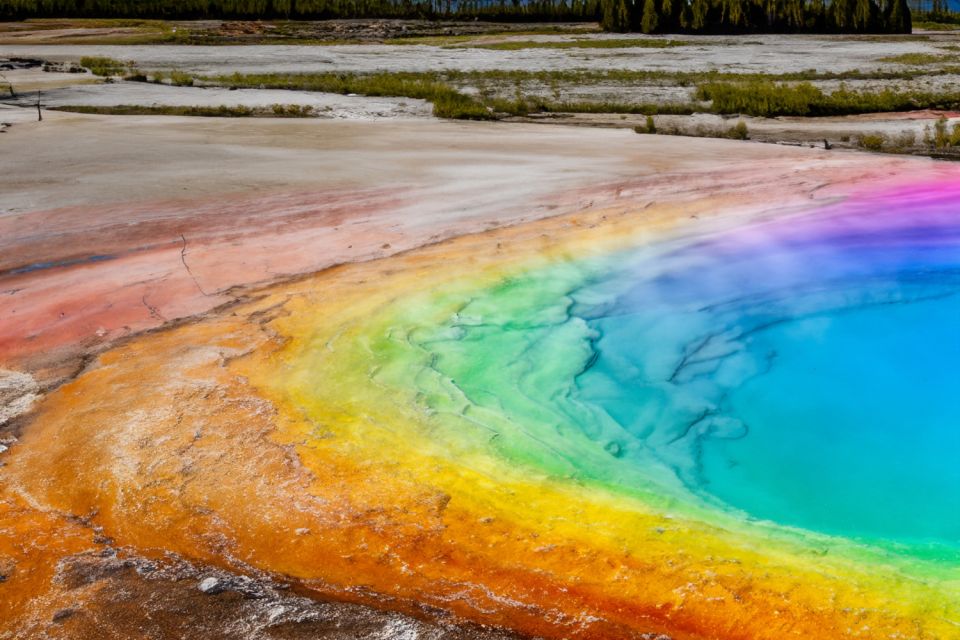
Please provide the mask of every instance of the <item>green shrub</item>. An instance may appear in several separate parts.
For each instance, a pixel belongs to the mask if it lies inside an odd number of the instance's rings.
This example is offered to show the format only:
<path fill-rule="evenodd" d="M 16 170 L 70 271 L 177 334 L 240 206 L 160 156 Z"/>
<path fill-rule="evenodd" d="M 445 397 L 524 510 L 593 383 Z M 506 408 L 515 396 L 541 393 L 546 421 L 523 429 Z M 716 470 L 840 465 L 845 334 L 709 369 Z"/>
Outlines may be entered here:
<path fill-rule="evenodd" d="M 170 72 L 169 77 L 172 85 L 179 86 L 193 86 L 194 80 L 192 76 L 186 73 L 176 70 Z"/>
<path fill-rule="evenodd" d="M 489 120 L 497 118 L 491 109 L 465 95 L 451 89 L 443 91 L 437 91 L 432 98 L 426 98 L 433 103 L 433 115 L 437 117 L 456 119 Z"/>
<path fill-rule="evenodd" d="M 809 115 L 813 106 L 824 99 L 824 93 L 806 81 L 795 85 L 781 84 L 768 81 L 751 81 L 746 83 L 714 82 L 698 85 L 695 95 L 697 100 L 712 101 L 712 110 L 717 113 L 742 113 L 756 116 L 773 117 L 783 115 Z"/>
<path fill-rule="evenodd" d="M 935 122 L 932 131 L 929 125 L 925 128 L 924 142 L 928 145 L 937 149 L 942 149 L 960 146 L 960 123 L 954 124 L 952 128 L 948 127 L 949 121 L 945 116 L 942 116 Z"/>
<path fill-rule="evenodd" d="M 724 138 L 738 140 L 749 140 L 749 133 L 746 123 L 741 120 L 735 125 L 728 128 L 712 127 L 703 124 L 699 124 L 692 128 L 683 129 L 676 125 L 667 125 L 651 130 L 652 118 L 648 117 L 647 124 L 634 127 L 635 132 L 641 134 L 658 133 L 665 135 L 711 138 Z"/>
<path fill-rule="evenodd" d="M 727 137 L 732 139 L 743 140 L 749 139 L 749 133 L 747 125 L 744 121 L 740 120 L 737 124 L 730 128 L 727 132 Z"/>
<path fill-rule="evenodd" d="M 882 134 L 863 134 L 858 139 L 858 145 L 863 148 L 868 150 L 877 152 L 881 151 L 886 143 L 886 137 Z"/>
<path fill-rule="evenodd" d="M 218 78 L 220 82 L 236 87 L 251 87 L 300 90 L 372 96 L 404 97 L 429 101 L 433 104 L 433 112 L 436 117 L 463 119 L 492 119 L 496 117 L 492 110 L 476 99 L 458 91 L 448 84 L 431 75 L 412 73 L 388 73 L 356 74 L 325 73 L 321 74 L 279 74 L 245 75 L 239 74 Z"/>
<path fill-rule="evenodd" d="M 709 82 L 698 85 L 695 95 L 698 100 L 711 101 L 711 110 L 716 113 L 725 114 L 737 113 L 765 117 L 788 116 L 821 116 L 903 111 L 930 108 L 950 108 L 960 104 L 960 92 L 935 93 L 925 92 L 897 92 L 887 88 L 880 92 L 852 91 L 842 86 L 831 94 L 826 94 L 808 82 L 794 84 L 780 83 L 764 80 L 742 82 Z"/>
<path fill-rule="evenodd" d="M 292 118 L 297 117 L 312 117 L 317 112 L 311 105 L 281 104 L 275 104 L 270 107 L 274 116 Z"/>
<path fill-rule="evenodd" d="M 655 134 L 659 133 L 654 117 L 651 114 L 646 116 L 645 124 L 634 127 L 634 132 L 642 134 Z M 665 131 L 664 133 L 669 135 L 671 132 Z"/>
<path fill-rule="evenodd" d="M 65 105 L 50 109 L 55 110 L 89 114 L 118 115 L 162 115 L 185 116 L 220 117 L 251 117 L 259 114 L 253 108 L 244 106 L 228 106 L 224 105 L 212 107 L 200 106 L 163 106 L 127 105 L 107 106 Z"/>
<path fill-rule="evenodd" d="M 631 48 L 671 48 L 691 44 L 686 41 L 659 39 L 646 39 L 634 38 L 632 39 L 621 39 L 554 41 L 508 41 L 493 43 L 468 45 L 472 48 L 477 48 L 495 50 L 552 49 L 608 49 Z M 463 48 L 463 45 L 446 47 L 449 48 Z"/>
<path fill-rule="evenodd" d="M 83 56 L 80 61 L 80 65 L 89 70 L 95 75 L 105 77 L 120 75 L 126 71 L 128 65 L 124 63 L 108 57 L 88 56 Z"/>
<path fill-rule="evenodd" d="M 920 66 L 930 65 L 940 63 L 952 59 L 950 56 L 946 56 L 926 53 L 911 52 L 894 56 L 889 56 L 878 59 L 883 62 L 907 65 Z"/>
<path fill-rule="evenodd" d="M 904 130 L 893 139 L 893 146 L 898 149 L 903 149 L 913 147 L 916 143 L 916 135 L 914 131 L 908 130 Z"/>

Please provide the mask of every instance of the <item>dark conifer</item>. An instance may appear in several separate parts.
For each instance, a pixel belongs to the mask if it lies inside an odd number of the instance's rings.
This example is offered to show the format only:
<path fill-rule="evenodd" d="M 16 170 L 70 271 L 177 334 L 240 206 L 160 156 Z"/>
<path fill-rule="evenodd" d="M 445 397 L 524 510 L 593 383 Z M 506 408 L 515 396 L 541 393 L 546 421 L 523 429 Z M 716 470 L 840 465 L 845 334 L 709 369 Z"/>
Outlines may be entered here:
<path fill-rule="evenodd" d="M 641 31 L 646 34 L 655 33 L 658 29 L 660 23 L 656 0 L 644 0 L 641 22 Z"/>

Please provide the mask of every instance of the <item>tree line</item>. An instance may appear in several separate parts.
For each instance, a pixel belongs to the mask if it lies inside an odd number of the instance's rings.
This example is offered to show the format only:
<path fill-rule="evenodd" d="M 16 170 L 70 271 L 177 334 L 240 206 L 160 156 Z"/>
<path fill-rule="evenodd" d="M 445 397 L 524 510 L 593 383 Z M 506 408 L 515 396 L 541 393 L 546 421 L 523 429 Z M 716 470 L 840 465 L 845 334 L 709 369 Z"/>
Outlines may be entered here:
<path fill-rule="evenodd" d="M 956 24 L 960 23 L 960 13 L 952 11 L 947 0 L 913 0 L 911 7 L 915 15 L 924 20 L 932 22 L 937 22 L 949 24 Z"/>
<path fill-rule="evenodd" d="M 600 0 L 0 0 L 0 19 L 22 19 L 36 17 L 54 17 L 196 19 L 307 19 L 316 20 L 362 18 L 483 20 L 524 22 L 529 21 L 597 21 L 601 15 Z"/>
<path fill-rule="evenodd" d="M 818 33 L 910 33 L 912 29 L 911 13 L 906 0 L 881 0 L 883 6 L 872 0 L 740 0 L 603 0 L 601 23 L 606 30 L 623 32 L 638 31 L 645 33 L 772 33 L 809 32 Z"/>
<path fill-rule="evenodd" d="M 909 33 L 912 27 L 910 10 L 906 0 L 0 0 L 0 19 L 22 19 L 32 17 L 161 18 L 311 19 L 357 18 L 478 19 L 501 21 L 599 21 L 604 29 L 617 32 L 680 33 L 814 32 L 821 33 Z"/>

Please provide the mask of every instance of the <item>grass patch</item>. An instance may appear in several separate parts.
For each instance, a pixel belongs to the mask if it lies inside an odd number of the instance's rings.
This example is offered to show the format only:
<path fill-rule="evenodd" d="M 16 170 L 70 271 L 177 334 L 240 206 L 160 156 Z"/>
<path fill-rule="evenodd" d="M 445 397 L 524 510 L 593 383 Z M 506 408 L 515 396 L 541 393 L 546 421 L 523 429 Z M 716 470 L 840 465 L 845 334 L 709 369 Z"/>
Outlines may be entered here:
<path fill-rule="evenodd" d="M 154 71 L 147 75 L 138 71 L 134 70 L 132 74 L 123 79 L 128 81 L 162 83 L 169 80 L 169 84 L 173 86 L 184 86 L 189 87 L 194 85 L 195 79 L 191 74 L 179 70 L 161 71 Z"/>
<path fill-rule="evenodd" d="M 917 144 L 915 131 L 905 130 L 896 135 L 890 136 L 880 133 L 872 133 L 860 135 L 856 141 L 856 145 L 863 149 L 874 152 L 897 153 L 908 153 L 916 149 Z M 951 146 L 947 143 L 940 147 L 935 147 L 942 149 Z M 930 146 L 935 146 L 931 141 Z M 958 142 L 960 142 L 960 136 L 958 136 Z M 949 139 L 949 133 L 946 138 Z"/>
<path fill-rule="evenodd" d="M 518 90 L 516 95 L 510 99 L 468 94 L 454 86 L 456 81 L 463 81 L 465 77 L 458 72 L 403 72 L 398 73 L 348 74 L 263 74 L 245 75 L 239 74 L 204 79 L 204 81 L 232 87 L 301 90 L 372 96 L 404 97 L 425 100 L 433 104 L 433 114 L 438 117 L 460 119 L 495 119 L 505 116 L 525 116 L 535 113 L 595 113 L 650 114 L 658 113 L 685 114 L 694 113 L 695 104 L 658 104 L 607 102 L 567 102 L 525 95 Z"/>
<path fill-rule="evenodd" d="M 239 75 L 202 78 L 225 86 L 279 88 L 324 91 L 339 93 L 350 92 L 366 95 L 401 96 L 430 98 L 419 90 L 415 96 L 408 93 L 410 83 L 440 83 L 452 90 L 470 94 L 472 89 L 488 87 L 501 90 L 533 83 L 560 90 L 563 85 L 587 86 L 596 84 L 628 86 L 656 85 L 685 87 L 720 82 L 779 82 L 913 79 L 920 76 L 934 76 L 952 73 L 960 74 L 960 65 L 939 67 L 931 70 L 903 69 L 850 70 L 842 72 L 821 72 L 814 69 L 780 74 L 738 73 L 711 71 L 684 72 L 655 70 L 504 70 L 463 71 L 455 70 L 365 74 L 347 73 Z M 481 102 L 486 99 L 477 97 L 474 101 Z M 391 78 L 404 81 L 399 83 Z"/>
<path fill-rule="evenodd" d="M 530 49 L 609 49 L 632 48 L 669 48 L 683 46 L 691 44 L 687 41 L 658 39 L 608 39 L 602 40 L 583 39 L 579 40 L 547 42 L 535 41 L 510 41 L 495 43 L 469 45 L 473 48 L 508 51 Z"/>
<path fill-rule="evenodd" d="M 182 71 L 174 70 L 169 73 L 170 83 L 175 86 L 193 86 L 194 81 L 192 76 Z"/>
<path fill-rule="evenodd" d="M 29 26 L 30 30 L 80 29 L 109 28 L 161 28 L 165 23 L 159 20 L 147 19 L 100 18 L 29 18 L 22 21 Z"/>
<path fill-rule="evenodd" d="M 121 75 L 125 73 L 129 65 L 109 57 L 85 56 L 80 59 L 80 65 L 90 71 L 95 75 L 105 77 Z"/>
<path fill-rule="evenodd" d="M 270 107 L 273 117 L 295 118 L 312 117 L 317 114 L 317 109 L 309 105 L 283 104 L 275 104 Z"/>
<path fill-rule="evenodd" d="M 946 117 L 941 117 L 931 128 L 929 124 L 925 129 L 924 142 L 929 146 L 936 149 L 944 149 L 960 147 L 960 123 L 955 124 L 950 128 Z"/>
<path fill-rule="evenodd" d="M 729 128 L 725 133 L 725 137 L 732 139 L 743 140 L 749 139 L 749 132 L 746 123 L 741 120 L 735 125 Z"/>
<path fill-rule="evenodd" d="M 682 79 L 704 78 L 708 80 L 696 85 L 695 101 L 667 103 L 621 102 L 596 100 L 560 101 L 559 82 L 591 83 L 641 78 L 649 82 L 650 73 L 623 75 L 619 72 L 520 72 L 498 71 L 472 72 L 444 71 L 440 72 L 280 74 L 239 74 L 201 79 L 206 83 L 239 88 L 267 88 L 420 99 L 431 102 L 436 117 L 463 119 L 495 119 L 507 116 L 525 116 L 537 113 L 673 114 L 684 115 L 707 110 L 720 114 L 743 114 L 766 117 L 785 116 L 824 116 L 934 108 L 945 109 L 960 105 L 960 93 L 899 92 L 888 90 L 877 92 L 838 90 L 828 95 L 808 82 L 780 83 L 763 76 L 759 79 L 728 81 L 716 80 L 724 74 L 689 74 Z M 524 90 L 523 82 L 539 82 L 554 87 L 553 100 Z M 509 97 L 503 95 L 512 83 L 514 91 Z M 497 85 L 494 92 L 488 83 Z"/>
<path fill-rule="evenodd" d="M 122 44 L 132 45 L 139 44 L 159 44 L 177 41 L 177 32 L 165 21 L 157 19 L 108 19 L 86 18 L 46 18 L 42 19 L 27 19 L 11 28 L 6 28 L 0 22 L 0 44 L 16 44 L 20 42 L 19 38 L 11 37 L 22 31 L 30 30 L 40 32 L 63 29 L 77 30 L 74 34 L 58 36 L 55 42 L 59 44 L 78 44 L 99 45 Z M 108 29 L 124 30 L 125 32 L 111 33 L 107 31 L 96 33 L 91 30 L 110 30 Z"/>
<path fill-rule="evenodd" d="M 891 42 L 923 42 L 931 40 L 931 36 L 920 34 L 877 34 L 873 35 L 851 34 L 841 34 L 844 39 L 853 39 L 861 41 L 882 43 Z"/>
<path fill-rule="evenodd" d="M 566 26 L 545 26 L 537 28 L 520 29 L 507 31 L 495 30 L 488 32 L 457 35 L 417 35 L 405 36 L 401 35 L 383 40 L 383 44 L 399 45 L 451 46 L 461 44 L 469 44 L 475 42 L 482 43 L 482 39 L 515 36 L 560 35 L 578 35 L 603 32 L 597 25 L 582 24 L 574 27 Z"/>
<path fill-rule="evenodd" d="M 899 92 L 887 89 L 879 92 L 853 91 L 841 88 L 828 95 L 809 83 L 788 84 L 763 81 L 742 83 L 713 82 L 699 85 L 696 92 L 697 99 L 711 102 L 711 110 L 716 113 L 739 113 L 764 117 L 789 116 L 822 116 L 885 112 L 895 112 L 922 109 L 950 109 L 960 105 L 960 93 L 954 92 L 938 93 L 911 91 Z"/>
<path fill-rule="evenodd" d="M 923 53 L 906 53 L 898 55 L 880 58 L 878 62 L 892 63 L 905 65 L 922 66 L 936 64 L 949 60 L 955 59 L 954 56 Z"/>
<path fill-rule="evenodd" d="M 634 127 L 634 131 L 639 134 L 654 134 L 693 137 L 745 140 L 749 140 L 749 131 L 746 123 L 741 120 L 731 127 L 709 127 L 705 125 L 698 125 L 692 128 L 681 128 L 675 125 L 657 128 L 652 116 L 648 116 L 645 125 Z"/>
<path fill-rule="evenodd" d="M 960 30 L 960 25 L 948 23 L 929 21 L 914 21 L 912 26 L 915 30 L 936 31 L 953 31 Z"/>
<path fill-rule="evenodd" d="M 495 113 L 504 116 L 526 116 L 539 113 L 619 114 L 628 115 L 653 115 L 657 114 L 672 115 L 689 115 L 697 111 L 697 105 L 686 103 L 632 103 L 608 101 L 589 102 L 585 101 L 566 101 L 552 100 L 537 96 L 523 96 L 512 100 L 494 99 L 485 102 Z"/>
<path fill-rule="evenodd" d="M 890 80 L 911 79 L 925 75 L 939 75 L 960 73 L 960 65 L 929 70 L 899 69 L 849 70 L 841 72 L 823 72 L 813 69 L 777 74 L 751 73 L 738 73 L 710 71 L 621 70 L 617 69 L 607 70 L 543 70 L 535 71 L 511 70 L 457 71 L 430 72 L 454 83 L 475 83 L 479 82 L 508 83 L 540 82 L 546 84 L 616 84 L 627 86 L 653 83 L 678 86 L 691 86 L 707 82 L 794 81 Z"/>
<path fill-rule="evenodd" d="M 313 117 L 318 113 L 313 107 L 301 105 L 288 105 L 276 104 L 266 108 L 257 108 L 242 106 L 228 106 L 224 105 L 208 107 L 204 106 L 178 106 L 134 105 L 99 106 L 68 105 L 51 108 L 53 110 L 89 114 L 114 115 L 159 115 L 209 117 L 272 117 L 295 118 Z"/>
<path fill-rule="evenodd" d="M 368 96 L 403 97 L 426 100 L 432 103 L 434 115 L 438 117 L 465 119 L 491 119 L 495 116 L 482 104 L 474 98 L 455 89 L 431 74 L 405 73 L 343 74 L 333 73 L 317 74 L 255 74 L 249 75 L 237 74 L 211 79 L 219 83 L 236 87 L 250 87 L 276 89 L 290 89 L 345 94 L 358 94 Z"/>
<path fill-rule="evenodd" d="M 916 143 L 916 135 L 914 131 L 910 130 L 905 130 L 893 137 L 892 142 L 894 148 L 902 150 L 903 149 L 907 149 L 913 147 Z"/>
<path fill-rule="evenodd" d="M 866 134 L 859 136 L 857 143 L 859 147 L 863 148 L 870 151 L 878 152 L 882 151 L 887 141 L 885 135 L 881 133 L 876 133 L 872 134 Z"/>

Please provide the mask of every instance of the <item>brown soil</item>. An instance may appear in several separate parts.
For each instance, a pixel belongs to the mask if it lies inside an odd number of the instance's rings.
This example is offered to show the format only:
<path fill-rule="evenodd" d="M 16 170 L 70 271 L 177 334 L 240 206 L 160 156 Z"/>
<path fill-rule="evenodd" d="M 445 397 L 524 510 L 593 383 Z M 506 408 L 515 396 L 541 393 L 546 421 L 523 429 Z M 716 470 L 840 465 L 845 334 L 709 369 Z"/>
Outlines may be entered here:
<path fill-rule="evenodd" d="M 7 627 L 2 637 L 42 637 L 54 640 L 81 638 L 121 639 L 136 638 L 197 638 L 231 640 L 343 640 L 361 638 L 413 637 L 440 640 L 508 640 L 517 636 L 495 630 L 426 615 L 421 619 L 351 603 L 325 602 L 296 595 L 285 587 L 264 577 L 243 576 L 193 564 L 172 556 L 156 561 L 106 548 L 102 551 L 77 554 L 60 560 L 48 593 L 36 599 L 27 618 L 14 628 Z"/>

